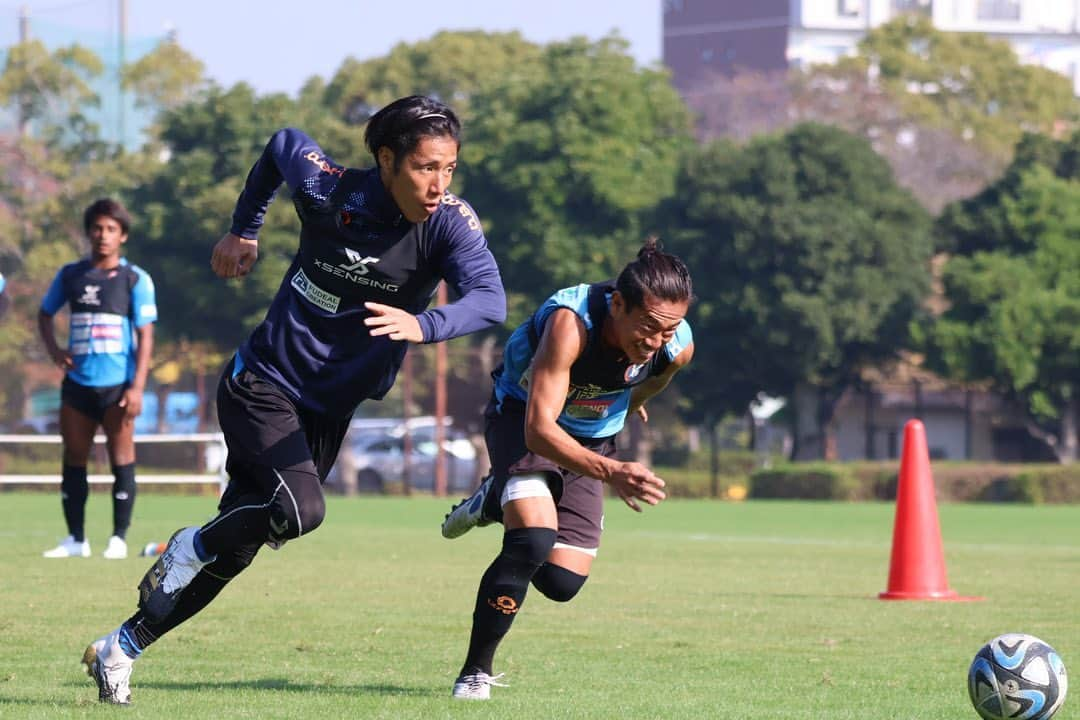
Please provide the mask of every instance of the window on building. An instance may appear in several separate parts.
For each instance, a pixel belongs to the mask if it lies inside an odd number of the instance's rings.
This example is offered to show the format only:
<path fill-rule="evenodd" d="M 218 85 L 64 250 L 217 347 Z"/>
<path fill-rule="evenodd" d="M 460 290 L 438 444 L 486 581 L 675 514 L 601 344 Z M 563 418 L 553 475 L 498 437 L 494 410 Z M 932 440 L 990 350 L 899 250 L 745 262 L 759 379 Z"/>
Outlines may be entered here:
<path fill-rule="evenodd" d="M 894 15 L 906 13 L 916 13 L 931 16 L 933 9 L 933 0 L 891 0 L 892 13 Z"/>
<path fill-rule="evenodd" d="M 862 14 L 863 4 L 863 0 L 837 0 L 837 11 L 839 16 L 843 18 L 854 18 L 858 17 Z"/>
<path fill-rule="evenodd" d="M 978 0 L 976 12 L 976 16 L 978 20 L 988 20 L 992 21 L 1009 20 L 1020 20 L 1020 0 Z"/>

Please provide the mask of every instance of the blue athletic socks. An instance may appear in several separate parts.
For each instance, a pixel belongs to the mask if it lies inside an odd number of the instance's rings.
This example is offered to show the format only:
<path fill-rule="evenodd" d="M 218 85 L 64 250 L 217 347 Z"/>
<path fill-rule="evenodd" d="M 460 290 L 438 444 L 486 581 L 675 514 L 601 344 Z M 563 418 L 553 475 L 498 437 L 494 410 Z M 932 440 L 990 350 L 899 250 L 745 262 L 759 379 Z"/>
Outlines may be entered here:
<path fill-rule="evenodd" d="M 139 644 L 134 633 L 129 626 L 128 621 L 121 625 L 119 632 L 119 643 L 122 651 L 131 659 L 136 659 L 141 653 L 143 649 Z"/>
<path fill-rule="evenodd" d="M 201 529 L 193 535 L 193 544 L 196 554 L 201 562 L 207 562 L 213 559 L 214 555 L 208 552 L 203 546 L 201 536 Z"/>

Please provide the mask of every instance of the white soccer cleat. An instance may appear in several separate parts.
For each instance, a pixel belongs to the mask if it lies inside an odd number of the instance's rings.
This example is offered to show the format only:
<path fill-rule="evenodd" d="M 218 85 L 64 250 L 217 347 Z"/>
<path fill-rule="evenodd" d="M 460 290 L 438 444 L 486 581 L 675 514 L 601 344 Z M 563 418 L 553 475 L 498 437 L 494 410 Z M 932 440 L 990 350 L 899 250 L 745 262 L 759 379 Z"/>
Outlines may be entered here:
<path fill-rule="evenodd" d="M 114 535 L 109 538 L 107 546 L 103 553 L 103 557 L 107 559 L 123 559 L 127 558 L 128 552 L 127 545 L 124 539 Z"/>
<path fill-rule="evenodd" d="M 493 482 L 493 476 L 489 475 L 471 496 L 454 506 L 446 516 L 442 524 L 442 534 L 444 538 L 453 539 L 463 535 L 474 527 L 482 527 L 490 524 L 491 520 L 483 516 L 484 507 Z"/>
<path fill-rule="evenodd" d="M 169 615 L 175 606 L 183 589 L 188 586 L 201 569 L 215 558 L 205 561 L 200 560 L 194 548 L 193 540 L 198 527 L 188 527 L 178 531 L 171 537 L 165 550 L 146 573 L 139 585 L 139 607 L 151 622 L 159 622 Z"/>
<path fill-rule="evenodd" d="M 79 542 L 75 541 L 74 536 L 69 535 L 64 539 L 56 547 L 44 552 L 42 557 L 49 558 L 86 557 L 90 557 L 91 553 L 89 542 L 86 540 Z"/>
<path fill-rule="evenodd" d="M 96 682 L 99 692 L 99 701 L 119 705 L 129 705 L 131 700 L 131 694 L 129 683 L 134 661 L 125 654 L 119 645 L 119 628 L 111 633 L 91 643 L 84 652 L 82 662 L 88 675 Z"/>
<path fill-rule="evenodd" d="M 452 695 L 455 699 L 476 700 L 490 700 L 491 686 L 508 687 L 508 685 L 497 681 L 504 676 L 503 672 L 495 676 L 479 671 L 471 674 L 459 676 L 453 687 Z"/>

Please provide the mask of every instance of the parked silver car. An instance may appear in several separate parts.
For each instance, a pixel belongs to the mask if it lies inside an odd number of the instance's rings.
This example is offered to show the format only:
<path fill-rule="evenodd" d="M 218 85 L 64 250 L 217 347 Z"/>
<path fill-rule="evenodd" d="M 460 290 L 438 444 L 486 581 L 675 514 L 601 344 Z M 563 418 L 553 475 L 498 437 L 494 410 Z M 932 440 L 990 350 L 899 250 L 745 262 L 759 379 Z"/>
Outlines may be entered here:
<path fill-rule="evenodd" d="M 341 488 L 340 467 L 348 464 L 340 456 L 349 452 L 349 460 L 356 472 L 357 488 L 360 492 L 383 492 L 404 484 L 406 471 L 405 434 L 403 425 L 389 428 L 353 428 L 339 454 L 339 458 L 326 483 Z M 447 468 L 447 493 L 454 494 L 471 492 L 479 481 L 477 450 L 465 434 L 459 430 L 447 427 L 443 443 Z M 431 425 L 415 427 L 410 430 L 411 451 L 407 457 L 409 488 L 430 493 L 434 490 L 436 456 L 435 427 Z"/>

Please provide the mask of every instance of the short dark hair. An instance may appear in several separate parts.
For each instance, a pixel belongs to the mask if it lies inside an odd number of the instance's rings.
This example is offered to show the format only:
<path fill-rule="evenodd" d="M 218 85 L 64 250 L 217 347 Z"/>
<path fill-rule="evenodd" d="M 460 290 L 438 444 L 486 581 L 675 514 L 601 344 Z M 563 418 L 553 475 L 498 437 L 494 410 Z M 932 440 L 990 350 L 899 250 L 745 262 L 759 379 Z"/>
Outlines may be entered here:
<path fill-rule="evenodd" d="M 681 259 L 674 255 L 663 251 L 659 238 L 649 237 L 638 252 L 637 259 L 628 264 L 619 275 L 616 281 L 616 289 L 625 300 L 629 309 L 642 306 L 646 294 L 671 302 L 693 301 L 692 283 L 688 269 Z"/>
<path fill-rule="evenodd" d="M 378 150 L 382 147 L 388 147 L 394 154 L 394 171 L 398 170 L 404 158 L 416 148 L 421 138 L 451 136 L 460 148 L 460 123 L 455 113 L 445 104 L 426 96 L 413 95 L 396 100 L 378 111 L 369 119 L 364 135 L 365 145 L 378 162 Z"/>
<path fill-rule="evenodd" d="M 91 226 L 97 218 L 104 216 L 112 219 L 118 223 L 125 235 L 129 233 L 131 219 L 127 210 L 120 202 L 110 198 L 104 198 L 94 201 L 84 212 L 84 230 L 86 234 L 90 234 Z"/>

